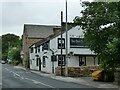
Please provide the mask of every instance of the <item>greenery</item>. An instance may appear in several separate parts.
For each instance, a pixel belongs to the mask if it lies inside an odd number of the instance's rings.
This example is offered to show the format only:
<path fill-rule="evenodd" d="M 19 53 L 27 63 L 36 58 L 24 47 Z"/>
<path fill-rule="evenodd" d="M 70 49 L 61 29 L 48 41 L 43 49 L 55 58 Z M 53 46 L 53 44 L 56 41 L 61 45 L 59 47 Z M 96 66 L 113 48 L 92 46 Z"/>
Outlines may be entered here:
<path fill-rule="evenodd" d="M 84 6 L 84 10 L 81 11 L 82 15 L 81 17 L 77 16 L 75 17 L 74 22 L 76 24 L 81 26 L 84 31 L 84 38 L 86 45 L 88 45 L 89 46 L 91 50 L 95 51 L 96 54 L 97 52 L 98 57 L 99 57 L 101 69 L 103 69 L 107 71 L 112 71 L 114 72 L 116 67 L 120 66 L 120 2 L 90 2 L 85 2 L 81 3 L 81 4 L 83 8 Z"/>
<path fill-rule="evenodd" d="M 14 47 L 15 48 L 12 48 L 9 50 L 7 58 L 12 61 L 10 62 L 14 65 L 19 65 L 17 64 L 22 63 L 22 59 L 20 57 L 20 50 L 19 49 Z"/>
<path fill-rule="evenodd" d="M 18 36 L 14 34 L 4 34 L 6 35 L 2 35 L 2 59 L 6 61 L 7 60 L 11 60 L 13 63 L 18 62 L 16 63 L 21 63 L 20 52 L 22 45 L 22 41 L 19 36 Z"/>

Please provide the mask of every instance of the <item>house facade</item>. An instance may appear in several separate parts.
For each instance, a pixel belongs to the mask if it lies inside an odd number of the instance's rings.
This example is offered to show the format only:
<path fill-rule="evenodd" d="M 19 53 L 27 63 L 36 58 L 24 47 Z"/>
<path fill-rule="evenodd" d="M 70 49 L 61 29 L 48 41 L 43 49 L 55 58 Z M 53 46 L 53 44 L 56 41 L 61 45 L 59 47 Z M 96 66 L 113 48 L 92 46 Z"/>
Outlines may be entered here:
<path fill-rule="evenodd" d="M 43 40 L 30 46 L 29 50 L 30 58 L 30 69 L 38 70 L 49 73 L 55 73 L 55 68 L 56 68 L 62 65 L 64 67 L 66 64 L 66 38 L 66 34 L 64 30 L 62 33 L 62 38 L 61 40 L 61 35 L 60 33 L 56 35 L 50 36 Z M 67 66 L 70 67 L 77 67 L 91 65 L 98 65 L 98 59 L 95 53 L 92 51 L 86 46 L 85 45 L 83 41 L 84 36 L 83 31 L 80 27 L 81 26 L 77 26 L 73 27 L 67 31 L 68 33 L 68 57 Z M 61 52 L 62 50 L 62 55 L 61 56 Z M 62 43 L 61 41 L 62 39 Z M 62 49 L 61 48 L 62 46 Z"/>
<path fill-rule="evenodd" d="M 23 54 L 22 58 L 23 60 L 23 65 L 29 68 L 29 47 L 33 44 L 41 40 L 42 40 L 50 35 L 53 35 L 59 32 L 60 32 L 60 26 L 58 26 L 52 25 L 54 26 L 50 25 L 39 25 L 25 24 L 24 27 L 23 34 L 22 39 L 23 37 L 23 51 L 22 49 Z"/>

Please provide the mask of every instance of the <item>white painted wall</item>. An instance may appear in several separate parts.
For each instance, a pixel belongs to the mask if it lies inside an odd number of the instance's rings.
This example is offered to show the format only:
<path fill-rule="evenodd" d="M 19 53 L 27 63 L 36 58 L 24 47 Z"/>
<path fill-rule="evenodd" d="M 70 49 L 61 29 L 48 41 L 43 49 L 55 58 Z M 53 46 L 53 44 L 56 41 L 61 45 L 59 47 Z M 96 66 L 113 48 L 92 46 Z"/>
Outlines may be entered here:
<path fill-rule="evenodd" d="M 92 57 L 87 57 L 86 60 L 86 65 L 94 65 L 94 58 Z M 95 65 L 98 65 L 98 60 L 99 59 L 95 58 Z"/>
<path fill-rule="evenodd" d="M 68 65 L 70 67 L 79 67 L 79 57 L 77 56 L 73 56 L 69 58 Z"/>
<path fill-rule="evenodd" d="M 79 26 L 74 27 L 68 31 L 68 54 L 69 52 L 74 52 L 74 54 L 94 54 L 94 52 L 91 51 L 89 48 L 70 48 L 70 38 L 80 38 L 80 37 L 83 38 L 83 36 L 84 34 L 83 34 L 83 30 Z M 58 40 L 58 38 L 61 38 L 61 36 L 60 35 L 55 38 L 54 39 L 50 40 L 50 48 L 55 51 L 57 51 L 57 54 L 60 54 L 60 49 L 58 49 L 57 44 L 59 42 L 57 40 Z M 66 33 L 63 34 L 63 38 L 65 38 L 66 37 Z M 65 54 L 65 49 L 63 49 L 63 54 Z M 67 46 L 65 45 L 65 46 Z M 66 47 L 65 47 L 66 48 Z"/>
<path fill-rule="evenodd" d="M 31 53 L 31 50 L 29 49 L 30 61 L 30 69 L 34 69 L 35 67 L 35 61 L 34 63 L 35 57 L 35 53 Z M 31 46 L 34 48 L 35 46 L 36 45 Z M 35 52 L 35 50 L 32 51 Z M 32 63 L 31 64 L 31 62 L 32 62 Z"/>
<path fill-rule="evenodd" d="M 36 66 L 36 59 L 35 55 L 39 55 L 39 56 L 41 59 L 41 71 L 47 72 L 48 73 L 52 73 L 52 65 L 51 58 L 52 52 L 50 50 L 46 50 L 42 51 L 42 46 L 40 46 L 40 53 L 30 53 L 30 61 L 31 59 L 32 61 L 32 64 L 30 64 L 30 69 L 32 69 L 39 70 L 39 66 Z M 83 38 L 83 33 L 82 29 L 78 26 L 77 26 L 75 27 L 74 27 L 68 31 L 68 53 L 71 52 L 73 52 L 75 54 L 83 54 L 81 55 L 90 54 L 88 55 L 92 54 L 90 55 L 95 54 L 88 48 L 70 48 L 70 38 Z M 55 55 L 60 55 L 61 53 L 61 49 L 58 49 L 58 38 L 62 37 L 60 35 L 50 40 L 50 49 L 52 49 L 55 53 Z M 75 55 L 71 56 L 70 57 L 68 61 L 68 66 L 71 67 L 78 67 L 79 65 L 79 57 L 77 56 L 73 56 Z M 86 65 L 94 65 L 94 61 L 93 57 L 87 57 L 86 60 L 87 58 L 86 63 Z M 43 67 L 43 56 L 47 56 L 49 58 L 46 58 L 46 67 Z M 58 68 L 58 60 L 54 62 L 54 71 L 57 66 Z M 66 52 L 64 48 L 63 51 L 63 55 L 67 54 L 64 52 Z M 64 39 L 66 34 L 64 33 L 63 33 L 63 37 Z M 96 61 L 96 65 L 97 63 L 99 61 Z M 47 52 L 45 55 L 44 52 Z M 34 44 L 33 47 L 35 47 Z M 33 61 L 32 59 L 34 59 Z"/>

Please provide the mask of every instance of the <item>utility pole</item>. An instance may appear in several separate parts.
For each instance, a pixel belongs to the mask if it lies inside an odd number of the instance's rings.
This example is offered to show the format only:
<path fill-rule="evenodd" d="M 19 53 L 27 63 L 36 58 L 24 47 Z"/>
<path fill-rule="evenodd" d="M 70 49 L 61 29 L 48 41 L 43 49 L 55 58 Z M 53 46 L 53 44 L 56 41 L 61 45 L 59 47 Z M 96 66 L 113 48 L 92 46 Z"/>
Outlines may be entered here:
<path fill-rule="evenodd" d="M 63 76 L 63 67 L 62 69 L 63 63 L 63 56 L 62 53 L 63 55 L 62 48 L 63 50 L 63 46 L 62 33 L 62 28 L 63 16 L 63 12 L 61 10 L 61 76 Z"/>
<path fill-rule="evenodd" d="M 65 70 L 65 76 L 68 76 L 68 37 L 67 28 L 68 30 L 67 25 L 67 0 L 66 1 L 66 57 Z"/>

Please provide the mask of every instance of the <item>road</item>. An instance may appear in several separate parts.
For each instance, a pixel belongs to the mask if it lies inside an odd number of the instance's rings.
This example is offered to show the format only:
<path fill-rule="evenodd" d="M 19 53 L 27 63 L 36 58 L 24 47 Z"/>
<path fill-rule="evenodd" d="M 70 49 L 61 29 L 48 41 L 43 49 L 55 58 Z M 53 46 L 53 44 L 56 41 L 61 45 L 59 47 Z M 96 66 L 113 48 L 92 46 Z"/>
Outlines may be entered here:
<path fill-rule="evenodd" d="M 0 90 L 1 90 L 2 86 L 2 64 L 0 62 Z"/>
<path fill-rule="evenodd" d="M 62 89 L 64 88 L 72 90 L 74 90 L 78 88 L 82 88 L 80 89 L 84 88 L 84 90 L 101 90 L 99 89 L 98 89 L 91 87 L 83 85 L 73 83 L 61 81 L 50 78 L 49 77 L 41 76 L 37 74 L 33 73 L 28 70 L 24 70 L 19 68 L 16 68 L 7 64 L 3 64 L 5 65 L 2 65 L 2 87 L 5 88 L 18 88 L 25 89 L 25 90 L 30 88 L 35 89 L 40 88 L 40 90 L 43 88 L 47 88 L 47 89 L 49 88 L 53 90 L 61 90 L 62 87 Z"/>

